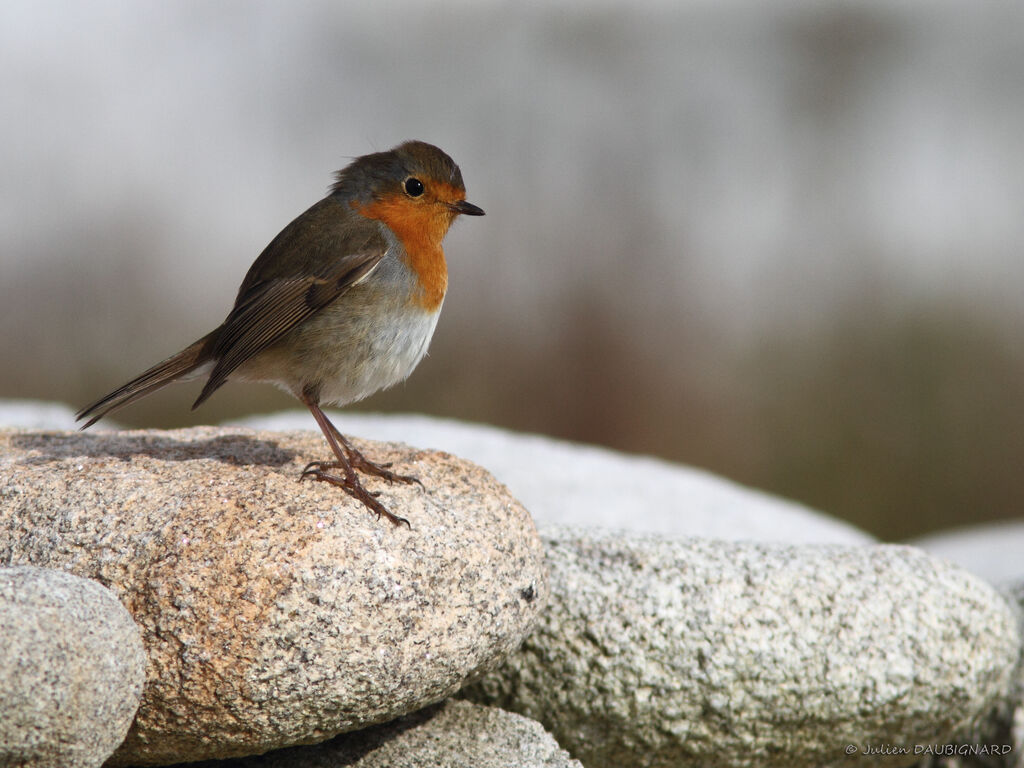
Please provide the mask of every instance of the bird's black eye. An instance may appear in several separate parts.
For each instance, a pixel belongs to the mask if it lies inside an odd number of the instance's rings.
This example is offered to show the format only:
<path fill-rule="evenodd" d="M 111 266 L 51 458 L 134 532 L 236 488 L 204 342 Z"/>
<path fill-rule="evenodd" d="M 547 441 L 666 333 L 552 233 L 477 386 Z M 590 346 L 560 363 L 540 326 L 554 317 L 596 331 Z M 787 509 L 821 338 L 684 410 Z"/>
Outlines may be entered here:
<path fill-rule="evenodd" d="M 411 197 L 418 197 L 424 193 L 424 185 L 420 180 L 414 177 L 410 177 L 405 182 L 404 188 L 407 194 Z"/>

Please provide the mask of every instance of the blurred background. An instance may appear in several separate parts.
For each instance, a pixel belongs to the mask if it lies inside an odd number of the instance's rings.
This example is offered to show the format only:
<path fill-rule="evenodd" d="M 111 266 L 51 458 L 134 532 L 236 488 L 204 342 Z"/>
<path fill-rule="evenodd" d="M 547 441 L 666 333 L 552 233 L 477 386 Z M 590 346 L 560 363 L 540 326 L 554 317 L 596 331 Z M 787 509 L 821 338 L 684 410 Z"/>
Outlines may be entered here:
<path fill-rule="evenodd" d="M 1020 516 L 1024 497 L 1024 353 L 1019 342 L 1024 324 L 1024 4 L 862 0 L 547 2 L 47 2 L 0 3 L 0 308 L 0 395 L 84 404 L 219 325 L 249 264 L 284 225 L 316 200 L 348 158 L 417 137 L 440 145 L 461 165 L 470 198 L 489 215 L 458 222 L 447 241 L 451 287 L 429 356 L 406 384 L 356 405 L 359 410 L 420 412 L 532 431 L 680 460 L 809 504 L 891 539 L 962 524 Z M 234 384 L 191 413 L 197 385 L 174 387 L 116 415 L 123 424 L 172 428 L 296 406 L 271 387 Z"/>

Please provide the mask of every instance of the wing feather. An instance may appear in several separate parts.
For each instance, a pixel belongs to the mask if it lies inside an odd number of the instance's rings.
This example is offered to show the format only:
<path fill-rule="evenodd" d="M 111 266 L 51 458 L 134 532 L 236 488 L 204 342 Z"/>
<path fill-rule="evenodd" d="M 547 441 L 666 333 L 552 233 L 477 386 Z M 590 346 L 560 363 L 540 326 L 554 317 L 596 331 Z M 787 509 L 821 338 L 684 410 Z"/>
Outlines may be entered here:
<path fill-rule="evenodd" d="M 241 365 L 266 349 L 299 324 L 336 300 L 356 284 L 367 277 L 387 253 L 387 244 L 374 224 L 366 219 L 340 216 L 328 206 L 328 199 L 313 207 L 290 225 L 271 243 L 250 270 L 241 287 L 234 307 L 221 328 L 212 349 L 212 357 L 216 362 L 206 383 L 193 408 L 205 401 Z"/>

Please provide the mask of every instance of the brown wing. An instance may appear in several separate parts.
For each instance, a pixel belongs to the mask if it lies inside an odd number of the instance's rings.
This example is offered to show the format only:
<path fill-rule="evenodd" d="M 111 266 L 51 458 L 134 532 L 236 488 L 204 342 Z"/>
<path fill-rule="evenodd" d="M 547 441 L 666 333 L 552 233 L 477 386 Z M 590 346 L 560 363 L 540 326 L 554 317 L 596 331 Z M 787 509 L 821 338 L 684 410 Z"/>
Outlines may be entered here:
<path fill-rule="evenodd" d="M 370 273 L 385 255 L 388 246 L 373 222 L 339 209 L 338 204 L 327 198 L 306 211 L 277 236 L 254 263 L 242 284 L 234 307 L 219 331 L 211 355 L 217 362 L 193 408 L 197 407 L 225 382 L 230 374 L 246 361 L 263 351 L 291 329 L 335 300 Z"/>

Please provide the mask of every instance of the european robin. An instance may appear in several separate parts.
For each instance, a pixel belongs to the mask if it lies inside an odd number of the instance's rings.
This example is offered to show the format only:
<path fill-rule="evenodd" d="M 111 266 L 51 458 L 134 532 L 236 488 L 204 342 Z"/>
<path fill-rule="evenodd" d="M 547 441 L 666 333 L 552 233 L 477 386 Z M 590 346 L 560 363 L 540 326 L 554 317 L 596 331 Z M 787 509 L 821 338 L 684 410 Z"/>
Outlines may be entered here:
<path fill-rule="evenodd" d="M 175 381 L 207 376 L 194 410 L 229 379 L 274 383 L 296 397 L 312 412 L 336 459 L 310 462 L 301 475 L 338 486 L 375 513 L 398 525 L 409 521 L 389 511 L 360 481 L 356 470 L 394 482 L 420 482 L 367 459 L 334 426 L 320 407 L 325 404 L 341 405 L 357 401 L 405 379 L 426 353 L 446 293 L 448 272 L 441 242 L 458 214 L 481 216 L 485 211 L 465 200 L 465 188 L 459 167 L 439 147 L 413 140 L 388 151 L 361 156 L 337 173 L 329 194 L 286 226 L 261 253 L 244 277 L 232 310 L 219 328 L 81 410 L 76 419 L 88 419 L 83 430 L 104 416 Z"/>

